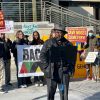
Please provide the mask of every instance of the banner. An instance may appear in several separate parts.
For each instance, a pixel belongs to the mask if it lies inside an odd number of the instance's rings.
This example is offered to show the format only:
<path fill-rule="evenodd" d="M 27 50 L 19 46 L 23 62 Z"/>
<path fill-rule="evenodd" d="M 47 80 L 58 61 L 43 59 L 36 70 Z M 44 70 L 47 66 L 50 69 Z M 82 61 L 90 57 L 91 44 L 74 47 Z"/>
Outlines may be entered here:
<path fill-rule="evenodd" d="M 0 30 L 5 28 L 5 24 L 3 12 L 0 10 Z"/>
<path fill-rule="evenodd" d="M 44 74 L 41 70 L 40 55 L 41 50 L 42 46 L 43 45 L 33 45 L 35 46 L 31 45 L 18 45 L 17 48 L 17 52 L 18 56 L 17 54 L 18 58 L 18 77 L 22 77 L 33 76 L 43 76 Z"/>
<path fill-rule="evenodd" d="M 13 21 L 5 20 L 5 29 L 1 29 L 0 32 L 1 33 L 14 33 L 14 22 Z"/>
<path fill-rule="evenodd" d="M 85 27 L 68 27 L 66 30 L 68 31 L 67 38 L 69 41 L 74 42 L 86 42 L 87 32 L 87 28 Z"/>

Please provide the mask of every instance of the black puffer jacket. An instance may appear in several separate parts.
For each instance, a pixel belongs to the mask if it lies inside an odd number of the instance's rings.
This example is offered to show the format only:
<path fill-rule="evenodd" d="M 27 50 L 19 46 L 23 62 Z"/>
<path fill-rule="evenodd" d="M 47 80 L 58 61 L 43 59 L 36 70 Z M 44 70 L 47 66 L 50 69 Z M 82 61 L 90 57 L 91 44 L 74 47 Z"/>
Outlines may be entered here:
<path fill-rule="evenodd" d="M 11 58 L 11 52 L 10 51 L 12 47 L 12 41 L 9 39 L 6 40 L 0 39 L 0 42 L 2 42 L 4 46 L 4 52 L 3 50 L 4 54 L 4 60 L 12 59 Z"/>
<path fill-rule="evenodd" d="M 54 38 L 52 39 L 50 39 L 45 42 L 41 51 L 40 58 L 44 71 L 45 76 L 48 78 L 59 80 L 61 79 L 61 75 L 62 67 L 63 65 L 63 74 L 68 74 L 69 72 L 73 73 L 74 71 L 75 61 L 74 63 L 72 62 L 68 63 L 70 62 L 63 62 L 61 67 L 61 61 L 59 62 L 52 62 L 52 59 L 56 56 L 56 59 L 58 57 L 57 53 L 58 51 L 57 49 L 57 52 L 55 52 L 56 55 L 54 56 L 53 54 L 51 54 L 51 50 L 49 50 L 53 47 L 62 47 L 61 46 L 63 47 L 69 46 L 73 46 L 69 41 L 64 38 L 60 39 L 61 40 L 57 40 Z M 52 57 L 50 56 L 52 55 L 54 57 Z M 60 45 L 58 44 L 62 45 L 60 46 L 58 46 Z"/>
<path fill-rule="evenodd" d="M 24 39 L 21 39 L 13 41 L 12 48 L 11 50 L 15 59 L 17 59 L 17 45 L 27 45 L 25 40 Z"/>
<path fill-rule="evenodd" d="M 0 41 L 0 58 L 3 58 L 4 56 L 4 43 Z"/>

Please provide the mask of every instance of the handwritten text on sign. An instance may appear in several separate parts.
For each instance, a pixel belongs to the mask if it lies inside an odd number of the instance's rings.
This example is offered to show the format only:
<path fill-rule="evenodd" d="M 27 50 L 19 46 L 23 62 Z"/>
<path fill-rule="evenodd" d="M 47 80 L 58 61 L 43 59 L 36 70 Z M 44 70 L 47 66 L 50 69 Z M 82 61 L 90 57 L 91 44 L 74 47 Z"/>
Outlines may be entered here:
<path fill-rule="evenodd" d="M 70 27 L 66 30 L 68 31 L 68 39 L 73 42 L 86 42 L 86 40 L 87 28 L 83 27 Z"/>
<path fill-rule="evenodd" d="M 95 60 L 98 54 L 98 52 L 89 52 L 85 60 L 86 63 L 94 63 Z"/>
<path fill-rule="evenodd" d="M 22 32 L 23 30 L 24 34 L 29 35 L 33 33 L 35 31 L 37 31 L 38 26 L 35 24 L 22 24 Z"/>

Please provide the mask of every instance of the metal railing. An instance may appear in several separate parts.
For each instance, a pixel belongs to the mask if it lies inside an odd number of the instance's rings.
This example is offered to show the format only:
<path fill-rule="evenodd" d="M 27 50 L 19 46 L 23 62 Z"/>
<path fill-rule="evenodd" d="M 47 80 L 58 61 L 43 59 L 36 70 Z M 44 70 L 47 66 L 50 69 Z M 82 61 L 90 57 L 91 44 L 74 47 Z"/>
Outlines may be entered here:
<path fill-rule="evenodd" d="M 42 7 L 43 11 L 42 12 L 42 20 L 45 21 L 50 21 L 50 22 L 66 26 L 72 26 L 70 27 L 75 26 L 95 26 L 96 27 L 100 25 L 100 22 L 98 20 L 88 17 L 85 16 L 80 14 L 68 9 L 55 4 L 50 2 L 43 2 Z"/>
<path fill-rule="evenodd" d="M 37 18 L 37 19 L 41 20 L 41 16 L 40 15 L 41 13 L 39 13 L 40 12 L 41 12 L 41 9 L 39 6 L 41 4 L 38 2 L 37 1 L 36 8 L 38 10 L 38 15 L 37 13 L 37 15 L 33 15 L 34 10 L 33 12 L 33 6 L 32 2 L 0 2 L 0 6 L 4 13 L 5 19 L 8 20 L 12 20 L 16 22 L 32 22 L 33 21 L 33 17 L 36 16 Z"/>
<path fill-rule="evenodd" d="M 94 26 L 99 29 L 100 29 L 99 26 L 100 28 L 100 23 L 99 21 L 89 17 L 84 16 L 73 11 L 68 9 L 55 4 L 47 1 L 43 1 L 41 5 L 41 2 L 36 2 L 36 15 L 32 14 L 34 13 L 33 8 L 34 7 L 32 3 L 33 2 L 0 2 L 0 6 L 1 8 L 4 12 L 5 20 L 13 20 L 15 22 L 33 22 L 33 17 L 35 16 L 38 22 L 39 21 L 49 21 L 49 22 L 58 24 L 66 26 Z"/>

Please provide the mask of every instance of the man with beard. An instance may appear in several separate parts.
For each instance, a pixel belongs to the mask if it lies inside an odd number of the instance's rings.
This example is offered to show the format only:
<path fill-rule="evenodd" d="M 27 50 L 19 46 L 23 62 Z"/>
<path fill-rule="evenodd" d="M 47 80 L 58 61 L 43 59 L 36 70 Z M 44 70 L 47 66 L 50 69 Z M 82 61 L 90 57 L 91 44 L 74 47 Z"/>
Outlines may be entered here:
<path fill-rule="evenodd" d="M 51 30 L 51 32 L 55 33 L 55 37 L 53 38 L 51 38 L 45 42 L 41 51 L 40 57 L 42 65 L 43 65 L 44 73 L 46 78 L 47 84 L 48 99 L 46 100 L 54 100 L 54 96 L 56 92 L 57 84 L 59 89 L 60 95 L 60 99 L 63 100 L 68 100 L 68 91 L 70 76 L 71 75 L 74 73 L 75 60 L 76 60 L 77 49 L 75 47 L 75 50 L 73 49 L 74 54 L 73 58 L 75 58 L 74 61 L 71 61 L 72 57 L 71 59 L 69 58 L 70 56 L 66 58 L 66 54 L 63 53 L 67 52 L 67 55 L 69 51 L 70 50 L 66 51 L 62 48 L 69 48 L 71 47 L 72 49 L 74 47 L 68 40 L 64 38 L 64 35 L 68 32 L 64 31 L 64 28 L 60 26 L 56 25 L 54 29 Z M 69 59 L 69 62 L 66 62 L 66 59 Z M 60 51 L 61 50 L 63 51 Z"/>

